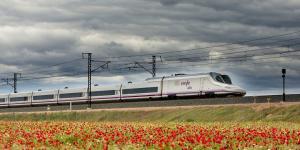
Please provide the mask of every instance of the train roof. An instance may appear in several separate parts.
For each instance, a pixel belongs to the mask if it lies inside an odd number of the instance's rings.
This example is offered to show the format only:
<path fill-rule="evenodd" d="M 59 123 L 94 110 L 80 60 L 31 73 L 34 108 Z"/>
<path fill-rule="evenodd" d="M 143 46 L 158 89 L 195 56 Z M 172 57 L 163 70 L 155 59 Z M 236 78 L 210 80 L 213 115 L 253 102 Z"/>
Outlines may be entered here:
<path fill-rule="evenodd" d="M 182 73 L 169 76 L 160 77 L 148 78 L 145 80 L 146 82 L 153 81 L 159 81 L 163 78 L 166 79 L 179 78 L 184 77 L 182 78 L 189 77 L 194 77 L 208 75 L 209 77 L 211 73 L 217 73 L 215 72 L 209 72 L 207 73 L 188 74 L 182 74 Z M 32 93 L 40 93 L 53 92 L 59 90 L 64 92 L 71 91 L 83 90 L 87 88 L 66 88 L 68 89 L 63 89 L 47 90 L 26 92 L 14 93 L 7 93 L 9 94 L 0 93 L 0 97 L 6 96 L 9 95 L 20 95 Z M 92 88 L 99 89 L 106 89 L 120 86 L 118 85 L 110 85 L 112 86 L 104 87 L 99 87 L 95 86 Z M 139 83 L 142 84 L 144 83 Z"/>
<path fill-rule="evenodd" d="M 169 79 L 181 77 L 193 77 L 198 76 L 209 75 L 210 77 L 210 73 L 213 73 L 211 72 L 207 73 L 203 73 L 191 74 L 177 74 L 170 76 L 164 76 L 165 79 Z M 146 81 L 151 81 L 160 80 L 164 77 L 156 77 L 152 78 L 147 78 Z"/>

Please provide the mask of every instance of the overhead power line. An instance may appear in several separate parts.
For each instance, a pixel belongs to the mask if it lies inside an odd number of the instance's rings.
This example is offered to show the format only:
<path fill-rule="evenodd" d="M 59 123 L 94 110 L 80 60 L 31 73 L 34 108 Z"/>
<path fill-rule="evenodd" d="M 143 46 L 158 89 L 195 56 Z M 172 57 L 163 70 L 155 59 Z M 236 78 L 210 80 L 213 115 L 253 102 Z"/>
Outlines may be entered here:
<path fill-rule="evenodd" d="M 150 53 L 138 55 L 119 56 L 111 57 L 100 57 L 103 58 L 114 58 L 131 57 L 144 56 L 156 54 L 156 55 L 173 53 L 182 52 L 192 51 L 202 49 L 207 49 L 217 47 L 222 47 L 231 45 L 248 43 L 270 39 L 274 39 L 275 38 L 288 36 L 293 35 L 300 33 L 300 31 L 293 31 L 295 32 L 291 32 L 282 34 L 273 35 L 260 38 L 252 39 L 248 40 L 240 41 L 224 44 L 215 45 L 206 47 L 202 47 L 191 49 L 179 50 L 173 51 L 169 51 L 154 53 Z M 74 59 L 51 65 L 35 69 L 32 70 L 30 69 L 20 72 L 23 74 L 37 74 L 39 70 L 44 70 L 48 69 L 52 67 L 63 65 L 69 63 L 82 60 L 80 59 L 82 58 L 78 58 Z M 48 71 L 49 70 L 41 72 L 41 73 L 48 72 Z M 286 39 L 288 40 L 284 40 L 282 41 L 293 40 L 291 39 Z M 119 60 L 115 62 L 122 62 Z M 279 42 L 281 41 L 277 41 L 275 42 Z M 194 53 L 190 54 L 193 55 Z M 111 59 L 110 61 L 112 62 Z M 31 73 L 26 73 L 29 72 Z M 168 57 L 170 57 L 169 55 Z M 177 55 L 178 57 L 178 54 Z"/>
<path fill-rule="evenodd" d="M 202 53 L 195 50 L 203 49 L 208 49 L 216 47 L 224 47 L 232 45 L 249 43 L 271 39 L 293 35 L 300 33 L 299 31 L 283 34 L 275 35 L 256 39 L 216 45 L 205 47 L 191 49 L 171 51 L 160 52 L 126 56 L 104 57 L 103 61 L 93 60 L 100 62 L 109 62 L 105 59 L 120 58 L 128 58 L 131 60 L 109 60 L 110 70 L 106 71 L 116 72 L 127 69 L 127 72 L 123 71 L 128 74 L 128 69 L 132 64 L 136 64 L 136 62 L 140 64 L 151 64 L 151 61 L 144 61 L 152 58 L 150 57 L 142 61 L 137 61 L 135 60 L 140 59 L 145 56 L 151 56 L 154 54 L 159 55 L 168 55 L 173 54 L 173 60 L 165 60 L 164 63 L 155 63 L 155 73 L 157 69 L 171 69 L 177 67 L 183 67 L 180 65 L 173 65 L 176 64 L 185 63 L 193 65 L 199 65 L 199 63 L 211 60 L 212 61 L 218 61 L 216 63 L 222 62 L 225 63 L 229 63 L 239 61 L 243 61 L 252 58 L 251 61 L 255 61 L 256 60 L 255 56 L 267 56 L 281 54 L 287 54 L 297 52 L 299 50 L 295 49 L 283 51 L 279 51 L 271 52 L 265 50 L 273 50 L 272 48 L 288 47 L 292 47 L 298 45 L 299 43 L 286 43 L 289 42 L 294 41 L 300 38 L 292 38 L 274 41 L 267 43 L 277 44 L 285 42 L 284 44 L 276 45 L 270 47 L 266 47 L 247 50 L 241 50 L 237 48 L 233 48 L 222 51 L 222 57 L 214 58 L 209 58 L 206 56 L 199 56 L 201 57 L 194 56 Z M 19 81 L 24 81 L 44 79 L 51 78 L 69 76 L 83 76 L 86 72 L 64 73 L 61 71 L 54 72 L 48 69 L 56 66 L 60 66 L 76 62 L 81 62 L 81 58 L 78 58 L 70 60 L 55 64 L 45 67 L 34 69 L 32 70 L 28 69 L 22 72 L 23 76 Z M 190 57 L 181 57 L 186 55 L 177 54 L 180 52 L 189 52 L 188 55 L 193 55 Z M 99 73 L 98 69 L 102 69 L 107 64 L 98 67 L 92 72 Z M 167 67 L 156 67 L 160 65 L 172 65 Z M 249 52 L 258 52 L 253 54 L 244 54 Z M 165 56 L 162 58 L 171 58 L 171 56 Z M 188 62 L 188 60 L 192 60 L 195 62 Z M 46 72 L 46 73 L 50 75 L 42 75 Z M 133 57 L 141 56 L 138 58 L 133 58 Z M 212 62 L 205 64 L 213 64 Z M 228 55 L 230 57 L 223 57 Z M 213 54 L 209 56 L 215 56 Z M 286 55 L 281 57 L 287 57 Z M 187 61 L 181 61 L 185 59 Z M 41 75 L 35 75 L 39 73 Z M 32 74 L 34 76 L 28 76 Z M 191 52 L 195 51 L 197 52 Z"/>
<path fill-rule="evenodd" d="M 250 56 L 255 56 L 255 53 L 248 53 L 251 52 L 257 52 L 268 53 L 264 51 L 267 50 L 272 50 L 278 47 L 268 47 L 266 48 L 259 48 L 247 50 L 239 51 L 230 52 L 226 53 L 223 53 L 220 55 L 225 56 L 230 55 L 230 56 L 234 55 L 238 55 L 239 57 L 243 57 L 247 55 Z M 212 59 L 207 57 L 209 56 L 199 56 L 201 57 L 194 56 L 196 57 L 192 56 L 194 57 L 183 57 L 171 60 L 167 60 L 170 61 L 178 61 L 182 62 L 190 60 L 194 60 L 196 59 L 201 60 L 205 59 L 205 60 L 209 59 L 207 60 Z M 288 47 L 286 46 L 293 47 L 299 45 L 300 45 L 300 42 L 296 43 L 294 43 L 290 45 L 282 45 L 280 46 L 284 46 Z M 285 51 L 291 51 L 291 52 L 294 50 L 287 50 L 283 51 L 277 51 L 277 53 L 285 53 Z M 210 54 L 212 55 L 208 55 L 211 57 L 218 56 L 218 54 Z M 242 55 L 239 55 L 240 54 Z"/>
<path fill-rule="evenodd" d="M 266 62 L 261 62 L 259 61 L 266 60 L 267 60 L 279 58 L 291 58 L 291 57 L 295 58 L 295 57 L 299 58 L 300 56 L 300 54 L 290 54 L 292 55 L 275 56 L 269 57 L 271 56 L 260 58 L 246 59 L 238 58 L 229 60 L 221 60 L 214 62 L 208 62 L 186 63 L 187 64 L 176 65 L 172 66 L 172 64 L 170 64 L 166 67 L 159 67 L 156 69 L 164 70 L 168 70 L 185 69 L 199 67 L 203 68 L 203 67 L 207 66 L 212 65 L 226 64 L 226 66 L 231 65 L 235 65 L 236 67 L 236 62 L 248 64 L 250 65 L 255 64 L 262 64 Z M 111 70 L 108 72 L 117 73 L 124 73 L 128 72 L 128 68 L 119 68 L 118 70 L 112 71 Z M 143 70 L 130 70 L 136 72 L 140 72 Z M 268 62 L 274 64 L 274 61 L 273 61 Z"/>
<path fill-rule="evenodd" d="M 233 44 L 235 46 L 232 48 L 228 48 L 221 50 L 215 50 L 214 48 L 213 51 L 219 52 L 219 51 L 223 53 L 224 52 L 237 50 L 238 51 L 242 49 L 247 49 L 259 46 L 259 45 L 263 45 L 262 46 L 265 47 L 264 45 L 272 45 L 272 47 L 279 47 L 283 45 L 278 45 L 276 44 L 284 43 L 287 45 L 292 44 L 290 43 L 300 39 L 297 35 L 297 37 L 285 37 L 284 39 L 276 40 L 272 39 L 272 41 L 263 42 L 258 44 L 255 44 L 255 46 L 249 47 L 246 45 L 239 45 L 237 46 Z M 163 57 L 164 59 L 175 58 L 182 56 L 187 56 L 192 55 L 192 56 L 204 54 L 210 53 L 208 52 L 212 51 L 212 49 L 206 49 L 197 48 L 197 50 L 199 50 L 201 49 L 201 51 L 197 51 L 193 52 L 189 51 L 179 51 L 183 53 L 180 53 L 175 51 L 171 51 L 167 53 L 163 54 L 160 54 L 160 57 Z M 147 60 L 145 59 L 149 59 L 150 62 L 150 57 L 148 56 L 140 56 L 142 57 L 128 58 L 124 57 L 120 58 L 114 58 L 117 59 L 113 62 L 116 64 L 123 64 L 132 61 L 134 58 L 134 61 L 138 61 L 140 63 L 144 63 L 142 62 Z M 110 61 L 115 60 L 111 57 L 110 59 L 105 59 L 106 61 Z M 137 56 L 135 55 L 130 55 L 133 56 Z"/>
<path fill-rule="evenodd" d="M 100 57 L 98 58 L 104 59 L 115 58 L 132 57 L 137 57 L 153 55 L 158 55 L 170 53 L 185 52 L 189 51 L 193 51 L 201 49 L 208 49 L 217 47 L 221 47 L 233 45 L 249 43 L 257 41 L 270 39 L 278 37 L 282 37 L 286 36 L 300 33 L 300 29 L 299 31 L 292 32 L 281 34 L 273 35 L 260 38 L 253 39 L 241 41 L 238 41 L 230 43 L 220 44 L 211 46 L 203 47 L 188 49 L 181 50 L 169 51 L 162 52 L 150 53 L 143 54 L 131 55 L 116 56 L 112 57 Z"/>
<path fill-rule="evenodd" d="M 13 78 L 2 78 L 1 80 L 7 83 L 6 84 L 6 85 L 10 85 L 13 89 L 14 93 L 17 93 L 17 82 L 19 77 L 21 77 L 21 73 L 13 73 Z M 14 83 L 11 83 L 12 82 Z"/>
<path fill-rule="evenodd" d="M 184 55 L 179 54 L 168 56 L 163 56 L 164 59 L 169 58 L 174 58 L 182 56 L 188 56 L 190 55 L 195 56 L 197 53 L 197 55 L 206 54 L 206 53 L 212 51 L 208 49 L 206 51 L 202 51 L 194 53 L 182 54 Z M 242 48 L 246 47 L 244 46 L 239 46 L 241 47 L 230 48 L 225 50 L 217 51 L 215 52 L 222 52 L 222 53 L 230 51 L 228 52 L 231 52 L 236 53 L 241 52 Z M 269 44 L 276 44 L 289 41 L 290 42 L 295 40 L 299 40 L 300 38 L 299 36 L 299 38 L 295 38 L 286 40 L 274 41 L 276 42 L 268 43 Z M 293 46 L 294 43 L 284 43 L 286 44 L 276 45 L 270 47 L 268 48 L 284 47 Z M 262 47 L 264 48 L 258 48 L 260 49 L 264 49 L 269 47 Z M 248 49 L 252 47 L 247 47 L 247 49 Z M 234 51 L 234 50 L 238 50 L 239 51 Z M 255 49 L 257 49 L 256 47 Z M 247 51 L 249 50 L 245 50 Z"/>
<path fill-rule="evenodd" d="M 62 65 L 67 64 L 74 62 L 79 61 L 82 59 L 80 58 L 75 58 L 77 59 L 73 59 L 71 60 L 65 61 L 58 63 L 57 63 L 50 65 L 45 66 L 33 69 L 27 69 L 20 71 L 19 72 L 25 75 L 27 75 L 39 73 L 38 71 L 43 70 L 49 70 L 49 68 Z M 9 72 L 7 73 L 0 73 L 1 74 L 11 74 L 15 72 Z"/>
<path fill-rule="evenodd" d="M 206 59 L 202 59 L 196 62 L 191 62 L 191 63 L 192 64 L 196 64 L 200 62 L 209 61 L 209 60 L 216 61 L 226 62 L 231 60 L 233 61 L 237 61 L 245 60 L 248 58 L 254 57 L 257 56 L 263 56 L 279 54 L 286 54 L 295 52 L 299 52 L 299 50 L 291 50 L 287 51 L 273 52 L 259 54 L 253 55 L 246 55 L 242 57 L 238 56 L 228 57 L 223 57 L 211 59 L 207 58 Z M 82 72 L 71 73 L 67 73 L 55 75 L 46 76 L 32 77 L 28 77 L 24 76 L 19 80 L 21 81 L 36 80 L 43 79 L 60 77 L 69 76 L 82 76 L 86 73 L 82 71 Z M 124 67 L 126 68 L 112 68 L 109 70 L 115 71 L 127 69 L 127 73 L 128 71 L 128 67 Z M 160 65 L 170 65 L 178 63 L 182 63 L 181 64 L 184 62 L 172 62 L 168 63 L 167 61 Z M 162 70 L 170 68 L 180 67 L 182 66 L 168 66 L 167 68 L 163 67 L 159 67 L 156 69 L 162 69 Z M 215 64 L 210 62 L 211 63 L 204 63 L 207 64 Z M 186 64 L 183 65 L 186 67 Z M 269 58 L 265 58 L 263 59 L 267 59 Z M 190 64 L 190 63 L 186 62 L 188 64 Z M 97 72 L 96 70 L 93 72 Z M 135 70 L 131 70 L 129 71 L 133 71 Z M 284 57 L 286 56 L 281 56 Z M 255 60 L 257 59 L 252 59 Z M 163 64 L 166 63 L 168 64 Z"/>
<path fill-rule="evenodd" d="M 220 60 L 217 62 L 211 62 L 203 63 L 203 61 L 195 63 L 190 63 L 179 65 L 172 66 L 172 62 L 168 67 L 157 67 L 157 69 L 166 70 L 171 70 L 183 68 L 189 68 L 186 66 L 193 67 L 201 67 L 209 65 L 213 65 L 222 64 L 226 63 L 226 65 L 232 64 L 236 62 L 242 62 L 248 64 L 255 64 L 260 63 L 256 61 L 275 59 L 274 58 L 296 57 L 299 57 L 300 55 L 300 54 L 298 55 L 292 54 L 294 55 L 289 55 L 277 56 L 269 57 L 271 56 L 260 58 L 254 58 L 250 60 L 249 59 L 237 58 L 233 58 L 226 60 L 227 59 Z M 85 77 L 83 76 L 87 73 L 85 72 L 79 72 L 75 73 L 70 73 L 55 75 L 47 76 L 43 76 L 32 78 L 23 78 L 18 81 L 21 81 L 38 80 L 51 78 L 64 77 L 74 77 L 78 76 Z M 132 70 L 128 71 L 128 67 L 124 67 L 126 68 L 118 68 L 106 70 L 108 72 L 112 74 L 121 73 L 121 74 L 133 72 L 140 72 L 143 70 Z M 93 73 L 103 73 L 103 71 L 96 71 Z M 271 61 L 272 63 L 275 61 Z"/>

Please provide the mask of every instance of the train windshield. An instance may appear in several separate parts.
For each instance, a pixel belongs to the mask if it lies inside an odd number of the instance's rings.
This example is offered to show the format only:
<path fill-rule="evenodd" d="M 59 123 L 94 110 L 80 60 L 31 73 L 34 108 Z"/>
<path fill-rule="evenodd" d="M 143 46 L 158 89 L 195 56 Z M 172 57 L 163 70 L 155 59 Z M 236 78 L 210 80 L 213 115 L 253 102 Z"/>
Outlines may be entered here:
<path fill-rule="evenodd" d="M 212 72 L 210 74 L 214 80 L 217 80 L 215 81 L 227 84 L 232 84 L 230 77 L 227 75 L 222 75 L 218 73 Z"/>
<path fill-rule="evenodd" d="M 222 75 L 222 77 L 225 82 L 225 83 L 230 84 L 232 84 L 232 82 L 229 76 L 227 75 Z"/>

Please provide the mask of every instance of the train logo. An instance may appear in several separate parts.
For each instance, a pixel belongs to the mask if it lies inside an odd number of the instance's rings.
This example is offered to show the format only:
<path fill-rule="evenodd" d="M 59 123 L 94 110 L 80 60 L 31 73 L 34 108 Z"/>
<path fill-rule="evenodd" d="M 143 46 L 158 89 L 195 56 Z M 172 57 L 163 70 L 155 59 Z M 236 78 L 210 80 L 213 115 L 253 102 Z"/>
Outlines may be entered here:
<path fill-rule="evenodd" d="M 189 87 L 188 86 L 190 85 L 190 81 L 188 80 L 184 81 L 182 81 L 180 85 L 183 86 Z"/>
<path fill-rule="evenodd" d="M 183 86 L 184 86 L 188 89 L 192 89 L 191 82 L 188 80 L 184 81 L 182 81 L 180 85 Z"/>

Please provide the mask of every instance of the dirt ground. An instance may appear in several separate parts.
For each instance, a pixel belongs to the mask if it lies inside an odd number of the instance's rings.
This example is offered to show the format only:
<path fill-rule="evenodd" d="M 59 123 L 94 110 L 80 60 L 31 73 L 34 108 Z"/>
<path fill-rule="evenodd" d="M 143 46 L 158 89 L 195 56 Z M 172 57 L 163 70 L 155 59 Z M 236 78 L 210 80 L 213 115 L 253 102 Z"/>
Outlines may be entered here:
<path fill-rule="evenodd" d="M 205 108 L 210 107 L 212 108 L 221 107 L 241 106 L 250 107 L 257 111 L 265 109 L 271 107 L 288 107 L 294 105 L 299 105 L 300 103 L 300 102 L 284 102 L 279 103 L 263 103 L 243 104 L 233 104 L 213 105 L 203 105 L 183 106 L 178 106 L 158 107 L 145 107 L 125 108 L 119 108 L 99 109 L 95 109 L 77 110 L 73 110 L 53 111 L 47 111 L 27 112 L 16 112 L 0 113 L 0 115 L 11 114 L 24 114 L 46 113 L 65 112 L 86 112 L 105 111 L 146 111 L 161 110 L 180 109 L 202 108 L 205 107 Z"/>

